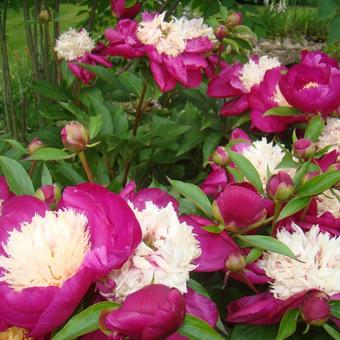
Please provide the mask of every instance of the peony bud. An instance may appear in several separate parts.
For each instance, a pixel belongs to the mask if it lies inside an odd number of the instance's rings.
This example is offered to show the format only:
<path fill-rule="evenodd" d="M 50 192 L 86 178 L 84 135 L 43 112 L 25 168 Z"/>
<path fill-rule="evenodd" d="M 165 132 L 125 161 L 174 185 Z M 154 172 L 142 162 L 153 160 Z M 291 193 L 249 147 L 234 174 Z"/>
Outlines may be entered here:
<path fill-rule="evenodd" d="M 35 197 L 36 197 L 47 204 L 51 209 L 55 209 L 57 205 L 57 204 L 61 198 L 61 191 L 59 187 L 55 184 L 53 185 L 44 185 L 39 188 L 35 193 Z"/>
<path fill-rule="evenodd" d="M 39 23 L 40 23 L 44 24 L 49 22 L 51 18 L 49 12 L 46 10 L 41 10 L 38 17 Z"/>
<path fill-rule="evenodd" d="M 66 149 L 71 152 L 78 153 L 83 150 L 84 150 L 86 146 L 89 142 L 90 137 L 89 136 L 89 130 L 80 123 L 76 121 L 69 122 L 62 130 L 61 135 L 62 141 Z"/>
<path fill-rule="evenodd" d="M 214 152 L 212 156 L 212 159 L 214 163 L 222 167 L 223 167 L 229 164 L 230 162 L 230 158 L 224 147 L 218 146 Z"/>
<path fill-rule="evenodd" d="M 217 221 L 223 225 L 224 223 L 222 216 L 217 203 L 215 199 L 212 204 L 212 208 L 211 210 L 213 218 Z"/>
<path fill-rule="evenodd" d="M 325 324 L 329 319 L 331 315 L 331 312 L 328 297 L 325 293 L 317 291 L 313 291 L 309 294 L 308 294 L 304 300 L 300 309 L 300 313 L 304 321 L 308 324 L 317 326 L 321 326 Z"/>
<path fill-rule="evenodd" d="M 288 199 L 294 192 L 294 185 L 293 181 L 289 175 L 285 172 L 281 171 L 277 174 L 272 176 L 269 180 L 266 187 L 267 194 L 271 199 L 279 201 L 284 201 Z"/>
<path fill-rule="evenodd" d="M 243 19 L 242 14 L 237 12 L 238 13 L 233 13 L 228 16 L 226 22 L 226 26 L 229 28 L 234 28 L 234 27 L 242 24 Z"/>
<path fill-rule="evenodd" d="M 244 256 L 240 254 L 233 254 L 229 255 L 225 262 L 225 267 L 228 271 L 233 272 L 239 272 L 243 270 L 246 266 L 247 264 Z"/>
<path fill-rule="evenodd" d="M 293 152 L 296 157 L 302 160 L 307 160 L 314 156 L 316 149 L 315 144 L 309 139 L 305 138 L 301 138 L 296 141 L 293 146 Z"/>
<path fill-rule="evenodd" d="M 101 321 L 106 329 L 111 331 L 113 335 L 119 338 L 146 339 L 164 339 L 174 333 L 183 323 L 186 312 L 186 306 L 184 298 L 178 289 L 174 288 L 170 288 L 162 284 L 151 284 L 131 294 L 125 299 L 120 308 L 112 311 Z"/>
<path fill-rule="evenodd" d="M 214 32 L 215 36 L 218 40 L 221 40 L 227 36 L 227 33 L 228 31 L 225 26 L 221 25 L 220 25 L 216 27 Z"/>
<path fill-rule="evenodd" d="M 126 6 L 126 0 L 111 0 L 111 7 L 113 15 L 120 19 L 127 18 L 133 19 L 139 12 L 142 6 L 140 2 L 136 2 L 133 6 L 129 7 Z"/>
<path fill-rule="evenodd" d="M 43 148 L 45 146 L 43 142 L 37 137 L 35 137 L 27 147 L 27 150 L 30 155 L 34 154 L 37 150 Z"/>

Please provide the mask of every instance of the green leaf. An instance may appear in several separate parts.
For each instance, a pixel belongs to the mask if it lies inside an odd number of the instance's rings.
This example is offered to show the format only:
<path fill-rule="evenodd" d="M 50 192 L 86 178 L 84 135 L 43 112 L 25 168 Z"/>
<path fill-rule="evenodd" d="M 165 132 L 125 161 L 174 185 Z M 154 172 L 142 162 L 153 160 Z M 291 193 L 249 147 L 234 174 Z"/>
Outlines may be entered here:
<path fill-rule="evenodd" d="M 234 152 L 229 149 L 228 148 L 228 153 L 232 161 L 242 173 L 248 180 L 251 184 L 253 184 L 258 191 L 262 193 L 263 193 L 263 186 L 259 175 L 256 169 L 248 159 L 241 154 Z"/>
<path fill-rule="evenodd" d="M 41 180 L 41 185 L 48 185 L 53 184 L 53 181 L 50 173 L 48 168 L 46 164 L 45 163 L 43 164 Z"/>
<path fill-rule="evenodd" d="M 295 197 L 287 203 L 281 211 L 277 221 L 281 220 L 292 215 L 306 207 L 310 200 L 309 197 Z"/>
<path fill-rule="evenodd" d="M 248 254 L 246 258 L 246 263 L 249 264 L 257 260 L 263 253 L 263 249 L 253 248 Z"/>
<path fill-rule="evenodd" d="M 325 19 L 333 17 L 336 13 L 337 8 L 338 4 L 337 0 L 321 0 L 323 1 L 319 1 L 319 13 L 320 19 Z"/>
<path fill-rule="evenodd" d="M 188 337 L 191 340 L 199 340 L 203 339 L 216 340 L 222 340 L 223 338 L 216 330 L 212 328 L 209 324 L 202 320 L 187 313 L 184 322 L 177 332 L 184 336 Z"/>
<path fill-rule="evenodd" d="M 44 97 L 56 100 L 57 101 L 62 101 L 67 102 L 70 98 L 70 97 L 67 91 L 66 91 L 61 87 L 52 83 L 45 81 L 39 80 L 41 81 L 37 81 L 32 84 L 32 88 L 37 92 L 43 95 Z"/>
<path fill-rule="evenodd" d="M 185 183 L 177 180 L 171 180 L 169 177 L 168 180 L 173 187 L 175 189 L 181 194 L 185 197 L 189 199 L 191 201 L 202 211 L 208 216 L 211 216 L 211 204 L 205 193 L 197 186 L 193 184 L 189 183 Z"/>
<path fill-rule="evenodd" d="M 2 139 L 1 141 L 5 142 L 12 146 L 14 148 L 18 150 L 23 154 L 27 154 L 27 151 L 25 147 L 17 141 L 13 139 Z"/>
<path fill-rule="evenodd" d="M 274 326 L 263 326 L 251 325 L 239 324 L 234 327 L 230 337 L 230 340 L 265 340 L 274 339 L 276 332 L 276 327 Z"/>
<path fill-rule="evenodd" d="M 199 283 L 191 278 L 189 278 L 189 281 L 187 283 L 188 287 L 192 289 L 196 292 L 205 297 L 210 298 L 209 294 L 205 288 Z"/>
<path fill-rule="evenodd" d="M 269 236 L 255 235 L 237 235 L 238 238 L 242 241 L 246 243 L 251 246 L 264 250 L 281 254 L 287 256 L 291 258 L 296 259 L 296 257 L 289 247 L 287 245 L 280 241 L 276 239 Z"/>
<path fill-rule="evenodd" d="M 282 340 L 286 339 L 295 333 L 297 325 L 297 320 L 299 315 L 299 311 L 295 309 L 291 309 L 286 312 L 283 316 L 280 323 L 278 332 L 275 340 Z"/>
<path fill-rule="evenodd" d="M 64 326 L 61 330 L 56 333 L 52 338 L 52 340 L 71 340 L 81 336 L 88 333 L 95 331 L 99 329 L 98 323 L 101 312 L 106 309 L 116 309 L 120 306 L 118 304 L 111 302 L 108 301 L 104 302 L 100 302 L 89 307 L 78 314 L 74 315 Z"/>
<path fill-rule="evenodd" d="M 301 187 L 298 193 L 299 196 L 314 196 L 324 192 L 325 191 L 330 188 L 334 185 L 339 181 L 340 181 L 340 171 L 333 171 L 331 172 L 327 172 L 320 175 L 314 177 L 309 180 L 303 185 Z"/>
<path fill-rule="evenodd" d="M 101 128 L 102 124 L 102 119 L 101 115 L 96 115 L 98 116 L 91 116 L 90 119 L 89 123 L 90 139 L 91 140 L 97 136 Z"/>
<path fill-rule="evenodd" d="M 51 161 L 56 160 L 62 160 L 70 158 L 74 156 L 75 155 L 70 154 L 63 150 L 54 148 L 48 148 L 50 147 L 46 148 L 42 148 L 37 150 L 34 154 L 31 155 L 26 159 L 31 160 Z"/>
<path fill-rule="evenodd" d="M 302 112 L 295 108 L 288 106 L 276 106 L 278 107 L 274 107 L 268 110 L 264 113 L 264 116 L 295 116 L 301 114 L 302 114 Z"/>
<path fill-rule="evenodd" d="M 224 229 L 224 227 L 222 226 L 211 225 L 209 226 L 202 227 L 202 229 L 211 233 L 215 233 L 217 234 L 221 233 Z"/>
<path fill-rule="evenodd" d="M 340 301 L 331 301 L 330 303 L 331 311 L 331 315 L 337 318 L 340 318 Z"/>
<path fill-rule="evenodd" d="M 320 136 L 324 128 L 324 124 L 325 126 L 323 119 L 319 116 L 314 116 L 310 121 L 305 132 L 304 137 L 309 139 L 313 141 L 314 142 L 316 142 Z"/>
<path fill-rule="evenodd" d="M 15 160 L 4 156 L 0 156 L 0 165 L 5 176 L 10 189 L 13 192 L 17 195 L 23 195 L 25 194 L 30 195 L 34 195 L 35 191 L 31 180 L 29 176 L 21 164 Z"/>
<path fill-rule="evenodd" d="M 332 44 L 336 43 L 340 41 L 340 17 L 339 15 L 335 17 L 334 17 L 329 26 L 328 38 L 327 40 L 328 44 Z"/>
<path fill-rule="evenodd" d="M 304 163 L 296 172 L 293 179 L 295 190 L 298 190 L 300 186 L 302 179 L 307 172 L 310 164 L 309 160 L 308 162 Z"/>
<path fill-rule="evenodd" d="M 324 325 L 323 326 L 324 330 L 332 337 L 336 340 L 340 340 L 340 333 L 332 327 L 330 325 L 326 324 Z"/>

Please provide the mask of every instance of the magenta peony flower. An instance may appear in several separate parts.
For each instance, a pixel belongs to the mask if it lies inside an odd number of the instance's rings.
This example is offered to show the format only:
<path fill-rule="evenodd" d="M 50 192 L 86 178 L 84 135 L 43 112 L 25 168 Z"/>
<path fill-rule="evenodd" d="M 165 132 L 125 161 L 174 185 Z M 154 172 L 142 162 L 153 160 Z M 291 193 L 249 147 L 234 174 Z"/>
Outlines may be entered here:
<path fill-rule="evenodd" d="M 168 91 L 174 88 L 178 82 L 184 86 L 190 88 L 199 86 L 202 76 L 200 71 L 208 66 L 204 53 L 211 51 L 215 37 L 212 29 L 204 24 L 202 19 L 195 19 L 189 20 L 183 17 L 177 20 L 172 19 L 169 23 L 165 21 L 165 13 L 159 14 L 154 14 L 144 13 L 142 22 L 138 23 L 132 20 L 121 20 L 118 24 L 115 29 L 106 29 L 105 36 L 109 43 L 108 51 L 111 56 L 121 56 L 127 58 L 134 58 L 146 55 L 149 60 L 151 71 L 156 82 L 162 92 Z"/>
<path fill-rule="evenodd" d="M 338 62 L 334 59 L 328 56 L 328 55 L 321 51 L 312 51 L 304 50 L 302 51 L 301 52 L 301 64 L 314 67 L 332 67 L 338 69 L 339 67 Z"/>
<path fill-rule="evenodd" d="M 184 298 L 176 288 L 170 288 L 161 284 L 151 284 L 133 293 L 127 297 L 119 309 L 112 311 L 103 321 L 106 328 L 115 334 L 135 339 L 148 340 L 154 340 L 166 338 L 175 332 L 183 323 L 186 311 L 186 307 Z"/>
<path fill-rule="evenodd" d="M 228 181 L 227 178 L 226 170 L 214 164 L 211 164 L 212 170 L 209 175 L 208 175 L 200 186 L 200 187 L 206 194 L 211 196 L 215 198 L 216 197 L 223 191 Z"/>
<path fill-rule="evenodd" d="M 282 76 L 279 82 L 280 89 L 287 102 L 291 105 L 306 113 L 321 113 L 326 115 L 331 113 L 337 109 L 340 104 L 340 71 L 332 67 L 328 67 L 324 66 L 320 67 L 310 66 L 302 64 L 298 64 L 290 68 L 286 74 Z"/>
<path fill-rule="evenodd" d="M 267 70 L 261 83 L 253 86 L 249 95 L 248 101 L 251 112 L 250 114 L 251 118 L 252 127 L 264 132 L 280 132 L 286 130 L 292 123 L 306 120 L 305 119 L 305 115 L 301 115 L 297 117 L 288 116 L 284 117 L 280 116 L 264 116 L 264 113 L 271 108 L 279 106 L 290 106 L 282 94 L 279 88 L 279 81 L 282 76 L 282 71 L 287 69 L 284 67 L 277 67 L 270 70 Z"/>
<path fill-rule="evenodd" d="M 16 196 L 4 203 L 0 220 L 0 297 L 1 301 L 0 312 L 0 331 L 15 326 L 29 331 L 29 336 L 40 336 L 48 334 L 62 325 L 72 314 L 92 283 L 116 268 L 120 268 L 141 241 L 141 229 L 134 215 L 122 198 L 97 185 L 83 184 L 78 186 L 65 188 L 58 212 L 49 211 L 45 203 L 31 196 Z"/>
<path fill-rule="evenodd" d="M 9 199 L 14 195 L 11 193 L 9 188 L 5 177 L 1 176 L 0 177 L 0 215 L 1 213 L 1 206 L 4 202 L 5 201 Z"/>
<path fill-rule="evenodd" d="M 212 78 L 209 83 L 207 94 L 212 97 L 219 98 L 232 98 L 230 102 L 225 103 L 221 110 L 221 115 L 239 115 L 248 109 L 248 97 L 251 90 L 254 85 L 259 85 L 263 79 L 266 71 L 280 66 L 279 61 L 275 58 L 270 58 L 267 56 L 263 56 L 259 58 L 256 55 L 250 58 L 249 62 L 243 65 L 238 62 L 222 70 L 220 74 Z"/>
<path fill-rule="evenodd" d="M 142 6 L 141 3 L 137 2 L 131 7 L 126 7 L 126 0 L 111 0 L 111 7 L 113 15 L 119 18 L 134 18 L 139 12 Z"/>

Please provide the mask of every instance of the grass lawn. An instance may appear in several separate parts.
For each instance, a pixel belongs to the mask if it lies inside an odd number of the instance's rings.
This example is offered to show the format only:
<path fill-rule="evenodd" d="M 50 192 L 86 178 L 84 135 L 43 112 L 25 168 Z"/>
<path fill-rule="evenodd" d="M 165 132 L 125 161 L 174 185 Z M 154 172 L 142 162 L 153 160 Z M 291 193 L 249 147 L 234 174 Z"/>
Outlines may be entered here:
<path fill-rule="evenodd" d="M 8 39 L 9 50 L 11 54 L 16 53 L 23 54 L 25 50 L 26 46 L 26 38 L 24 29 L 24 25 L 23 16 L 22 12 L 17 12 L 11 9 L 8 13 L 7 27 Z M 77 6 L 69 4 L 62 4 L 61 7 L 61 13 L 60 15 L 62 32 L 69 27 L 73 27 L 83 20 L 87 17 L 86 12 L 78 16 L 77 13 L 82 9 L 86 9 L 86 7 Z"/>

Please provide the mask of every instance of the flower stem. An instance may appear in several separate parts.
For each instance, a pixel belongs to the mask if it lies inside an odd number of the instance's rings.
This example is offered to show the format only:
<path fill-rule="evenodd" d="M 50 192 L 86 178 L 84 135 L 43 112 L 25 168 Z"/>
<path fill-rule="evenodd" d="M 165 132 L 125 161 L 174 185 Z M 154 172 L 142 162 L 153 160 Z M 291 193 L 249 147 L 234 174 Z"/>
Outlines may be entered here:
<path fill-rule="evenodd" d="M 34 161 L 33 159 L 31 167 L 29 171 L 29 176 L 32 177 L 35 167 L 36 163 L 35 159 Z"/>
<path fill-rule="evenodd" d="M 81 162 L 86 174 L 88 179 L 90 183 L 92 183 L 94 182 L 94 178 L 91 170 L 86 158 L 84 151 L 80 151 L 78 154 L 78 156 Z"/>
<path fill-rule="evenodd" d="M 254 291 L 256 293 L 254 294 L 259 294 L 259 292 L 256 288 L 252 283 L 244 272 L 243 270 L 238 273 L 250 289 Z"/>
<path fill-rule="evenodd" d="M 140 123 L 142 115 L 142 107 L 143 103 L 147 88 L 147 84 L 145 83 L 144 83 L 140 96 L 138 104 L 136 110 L 136 115 L 134 124 L 133 129 L 133 136 L 136 136 L 138 127 Z"/>
<path fill-rule="evenodd" d="M 281 210 L 281 203 L 276 201 L 275 204 L 274 211 L 274 215 L 272 223 L 271 232 L 271 236 L 274 237 L 277 229 L 276 225 L 279 214 Z"/>

